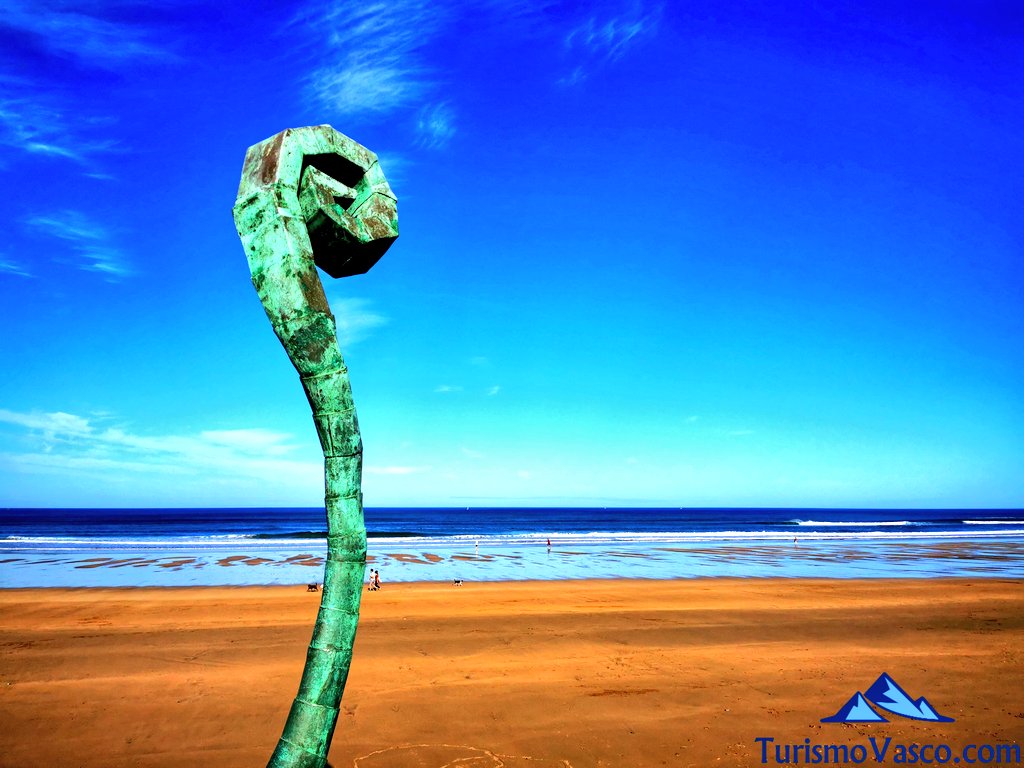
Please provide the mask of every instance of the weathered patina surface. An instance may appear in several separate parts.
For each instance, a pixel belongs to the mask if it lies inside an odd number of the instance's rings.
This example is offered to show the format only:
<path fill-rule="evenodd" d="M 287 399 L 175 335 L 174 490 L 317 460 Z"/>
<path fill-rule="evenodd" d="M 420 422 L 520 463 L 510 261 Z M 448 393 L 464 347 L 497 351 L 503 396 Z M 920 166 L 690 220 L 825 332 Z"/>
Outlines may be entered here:
<path fill-rule="evenodd" d="M 233 214 L 247 257 L 254 285 L 273 328 L 298 372 L 309 403 L 325 458 L 325 498 L 328 528 L 328 548 L 321 603 L 299 688 L 281 738 L 267 766 L 275 768 L 324 768 L 350 665 L 358 618 L 366 556 L 366 537 L 361 494 L 362 447 L 348 374 L 336 337 L 336 327 L 316 267 L 337 278 L 367 272 L 398 236 L 397 203 L 373 153 L 326 125 L 288 129 L 248 149 Z"/>

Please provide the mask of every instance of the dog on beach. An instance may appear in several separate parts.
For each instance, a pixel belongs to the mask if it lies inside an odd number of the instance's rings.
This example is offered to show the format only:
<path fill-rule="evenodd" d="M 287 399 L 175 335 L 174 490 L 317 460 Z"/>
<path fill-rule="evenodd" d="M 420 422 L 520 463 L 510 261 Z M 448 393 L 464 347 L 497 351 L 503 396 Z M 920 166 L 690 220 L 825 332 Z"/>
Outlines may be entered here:
<path fill-rule="evenodd" d="M 311 583 L 307 585 L 307 592 L 318 592 L 319 588 L 318 583 Z"/>
<path fill-rule="evenodd" d="M 463 584 L 463 580 L 461 579 L 454 579 L 453 582 L 453 586 L 462 586 Z"/>

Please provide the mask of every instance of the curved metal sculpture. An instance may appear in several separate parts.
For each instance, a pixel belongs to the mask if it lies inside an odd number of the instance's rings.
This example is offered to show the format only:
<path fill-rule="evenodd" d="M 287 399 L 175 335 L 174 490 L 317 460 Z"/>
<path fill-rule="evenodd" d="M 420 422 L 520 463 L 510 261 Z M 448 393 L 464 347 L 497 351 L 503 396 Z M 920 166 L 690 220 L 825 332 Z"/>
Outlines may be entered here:
<path fill-rule="evenodd" d="M 336 326 L 317 273 L 317 266 L 335 278 L 367 272 L 398 236 L 397 203 L 374 154 L 327 125 L 288 129 L 248 149 L 233 215 L 246 253 L 254 285 L 274 329 L 301 378 L 324 453 L 328 546 L 322 597 L 299 690 L 268 768 L 324 768 L 350 664 L 358 619 L 366 557 L 366 537 L 361 494 L 362 447 L 347 370 L 336 337 Z"/>

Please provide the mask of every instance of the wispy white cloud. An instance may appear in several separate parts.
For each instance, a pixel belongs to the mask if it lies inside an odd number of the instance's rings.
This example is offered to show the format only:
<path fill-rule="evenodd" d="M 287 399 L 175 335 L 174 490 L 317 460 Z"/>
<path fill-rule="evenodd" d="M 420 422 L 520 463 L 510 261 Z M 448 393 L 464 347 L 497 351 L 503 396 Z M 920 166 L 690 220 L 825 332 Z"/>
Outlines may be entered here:
<path fill-rule="evenodd" d="M 33 277 L 32 273 L 23 265 L 7 257 L 0 255 L 0 273 L 10 274 L 25 277 Z"/>
<path fill-rule="evenodd" d="M 379 164 L 387 179 L 392 188 L 401 183 L 410 164 L 410 159 L 396 152 L 377 152 Z"/>
<path fill-rule="evenodd" d="M 46 55 L 61 62 L 73 61 L 77 67 L 113 71 L 144 60 L 169 60 L 174 56 L 154 42 L 153 32 L 140 24 L 112 20 L 122 6 L 120 2 L 49 0 L 30 2 L 8 0 L 0 6 L 0 30 L 6 37 L 21 41 L 26 49 L 33 49 L 33 56 Z M 62 67 L 38 68 L 33 58 L 19 61 L 16 54 L 0 58 L 0 146 L 30 155 L 75 163 L 93 173 L 96 156 L 111 149 L 110 141 L 89 138 L 90 127 L 110 122 L 113 116 L 99 116 L 80 106 L 75 95 L 67 92 L 64 82 L 41 73 L 59 71 Z"/>
<path fill-rule="evenodd" d="M 49 440 L 54 439 L 55 435 L 70 436 L 88 435 L 92 430 L 88 419 L 60 411 L 43 413 L 37 412 L 23 413 L 0 409 L 0 422 L 17 425 L 40 433 Z"/>
<path fill-rule="evenodd" d="M 75 243 L 83 242 L 102 241 L 108 237 L 106 231 L 83 214 L 72 210 L 66 210 L 50 215 L 43 215 L 30 218 L 27 223 L 31 227 L 41 230 L 54 237 Z"/>
<path fill-rule="evenodd" d="M 22 452 L 0 454 L 0 462 L 17 471 L 28 472 L 86 472 L 96 477 L 119 481 L 125 473 L 215 475 L 227 479 L 247 478 L 253 481 L 276 476 L 301 477 L 313 482 L 322 474 L 322 465 L 316 461 L 299 461 L 287 457 L 297 449 L 290 435 L 260 428 L 202 431 L 192 434 L 142 435 L 122 426 L 105 426 L 106 418 L 86 417 L 64 412 L 17 412 L 0 408 L 0 423 L 20 428 L 28 449 Z"/>
<path fill-rule="evenodd" d="M 495 396 L 500 393 L 501 389 L 500 385 L 494 385 L 487 390 L 486 394 L 489 396 Z"/>
<path fill-rule="evenodd" d="M 78 152 L 71 149 L 53 144 L 37 141 L 32 141 L 25 144 L 24 147 L 28 152 L 32 153 L 73 160 L 79 163 L 83 161 L 82 155 Z"/>
<path fill-rule="evenodd" d="M 559 79 L 561 85 L 572 86 L 585 80 L 593 69 L 619 59 L 630 49 L 657 31 L 663 10 L 660 5 L 648 10 L 639 9 L 603 18 L 592 16 L 572 28 L 564 37 L 564 44 L 575 62 L 569 74 Z"/>
<path fill-rule="evenodd" d="M 0 27 L 31 37 L 36 44 L 59 56 L 78 60 L 89 65 L 111 69 L 119 67 L 127 60 L 167 56 L 167 52 L 151 40 L 147 30 L 139 26 L 112 21 L 104 17 L 104 3 L 85 3 L 36 1 L 28 3 L 17 0 L 6 0 L 0 10 Z"/>
<path fill-rule="evenodd" d="M 42 215 L 29 218 L 26 223 L 32 229 L 42 234 L 67 242 L 72 250 L 79 258 L 79 269 L 101 273 L 110 281 L 114 282 L 131 273 L 124 255 L 113 243 L 110 233 L 106 229 L 79 211 L 66 210 L 47 215 Z"/>
<path fill-rule="evenodd" d="M 570 87 L 575 85 L 587 79 L 587 70 L 581 65 L 575 67 L 566 75 L 558 79 L 557 82 L 560 85 Z"/>
<path fill-rule="evenodd" d="M 343 349 L 368 338 L 374 329 L 381 327 L 389 323 L 389 318 L 371 308 L 371 303 L 368 299 L 352 298 L 329 297 L 329 303 L 336 320 L 339 343 Z"/>
<path fill-rule="evenodd" d="M 463 391 L 463 387 L 458 385 L 441 384 L 434 388 L 434 393 L 454 393 Z"/>
<path fill-rule="evenodd" d="M 289 443 L 290 435 L 259 428 L 229 430 L 207 430 L 200 433 L 200 437 L 209 444 L 235 450 L 243 453 L 274 456 L 282 456 L 294 450 L 294 446 Z"/>
<path fill-rule="evenodd" d="M 349 56 L 345 66 L 335 69 L 321 68 L 312 74 L 310 86 L 312 95 L 319 101 L 332 109 L 341 116 L 371 112 L 388 112 L 398 106 L 403 106 L 414 100 L 421 91 L 421 85 L 411 78 L 411 72 L 399 66 L 397 56 L 386 62 L 367 62 L 361 57 Z"/>
<path fill-rule="evenodd" d="M 561 42 L 569 58 L 570 72 L 558 81 L 567 87 L 584 81 L 592 70 L 621 58 L 639 42 L 656 31 L 661 17 L 661 6 L 646 8 L 634 2 L 625 10 L 590 13 L 569 27 L 552 28 L 550 15 L 542 5 L 514 0 L 486 0 L 472 5 L 459 0 L 397 0 L 363 3 L 339 3 L 332 0 L 310 0 L 292 22 L 311 43 L 307 48 L 313 58 L 304 85 L 317 110 L 342 117 L 386 117 L 390 119 L 411 117 L 416 142 L 420 147 L 439 148 L 451 141 L 456 132 L 456 110 L 448 101 L 438 101 L 438 88 L 447 75 L 429 62 L 427 49 L 446 29 L 451 21 L 471 8 L 476 26 L 501 28 L 503 34 Z"/>
<path fill-rule="evenodd" d="M 597 54 L 611 60 L 621 57 L 628 48 L 645 35 L 649 34 L 656 28 L 661 16 L 660 6 L 649 12 L 640 14 L 623 15 L 600 21 L 592 17 L 573 29 L 566 35 L 565 43 L 568 48 L 578 47 Z"/>
<path fill-rule="evenodd" d="M 18 151 L 72 161 L 81 164 L 86 162 L 81 150 L 71 148 L 69 136 L 62 115 L 57 110 L 43 106 L 38 92 L 33 93 L 31 98 L 23 93 L 34 90 L 16 79 L 0 77 L 0 145 Z"/>
<path fill-rule="evenodd" d="M 422 473 L 430 470 L 430 467 L 414 466 L 385 466 L 381 467 L 373 466 L 366 466 L 363 471 L 368 474 L 377 475 L 401 476 Z"/>
<path fill-rule="evenodd" d="M 12 151 L 54 160 L 70 162 L 82 167 L 85 174 L 92 177 L 109 175 L 94 168 L 99 156 L 113 151 L 112 142 L 84 139 L 76 124 L 73 128 L 64 117 L 64 111 L 53 106 L 57 99 L 46 93 L 46 87 L 4 77 L 0 72 L 0 146 Z M 5 163 L 0 158 L 0 168 Z"/>
<path fill-rule="evenodd" d="M 326 2 L 312 3 L 297 20 L 310 34 L 321 34 L 322 30 L 331 30 L 325 44 L 332 55 L 322 57 L 332 62 L 318 67 L 309 75 L 309 89 L 312 96 L 323 105 L 342 115 L 389 112 L 416 103 L 433 85 L 418 52 L 439 27 L 443 14 L 438 4 L 413 0 L 394 0 L 390 2 L 361 4 Z"/>
<path fill-rule="evenodd" d="M 420 111 L 417 117 L 417 127 L 418 141 L 420 145 L 428 148 L 435 149 L 442 147 L 448 143 L 455 134 L 454 119 L 454 114 L 448 103 L 439 103 L 424 106 Z"/>

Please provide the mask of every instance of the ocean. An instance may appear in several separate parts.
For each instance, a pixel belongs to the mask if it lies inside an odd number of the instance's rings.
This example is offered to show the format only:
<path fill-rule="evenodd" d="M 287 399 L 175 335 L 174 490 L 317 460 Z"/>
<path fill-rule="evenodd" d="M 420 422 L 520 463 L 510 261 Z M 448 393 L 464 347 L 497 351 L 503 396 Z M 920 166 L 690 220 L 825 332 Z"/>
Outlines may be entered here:
<path fill-rule="evenodd" d="M 464 580 L 469 581 L 588 578 L 797 577 L 870 578 L 893 577 L 1024 577 L 1024 510 L 945 510 L 610 508 L 368 508 L 365 514 L 368 532 L 368 567 L 379 569 L 383 582 Z M 326 548 L 324 511 L 320 508 L 186 509 L 0 509 L 0 587 L 76 587 L 303 584 L 320 580 Z"/>

